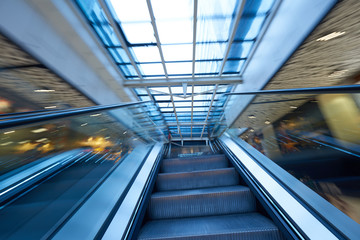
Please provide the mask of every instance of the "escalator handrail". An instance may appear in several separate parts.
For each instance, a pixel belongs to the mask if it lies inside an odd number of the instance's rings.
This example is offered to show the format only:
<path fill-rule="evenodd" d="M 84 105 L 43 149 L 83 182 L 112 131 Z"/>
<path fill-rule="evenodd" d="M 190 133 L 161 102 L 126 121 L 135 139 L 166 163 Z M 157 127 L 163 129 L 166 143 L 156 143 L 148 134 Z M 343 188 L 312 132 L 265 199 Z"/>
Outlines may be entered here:
<path fill-rule="evenodd" d="M 248 144 L 244 141 L 235 137 L 228 135 L 221 138 L 229 138 L 262 168 L 283 187 L 307 209 L 313 213 L 321 222 L 331 228 L 335 232 L 346 238 L 352 239 L 359 234 L 358 224 L 317 194 L 311 190 L 294 177 L 288 173 L 271 160 Z"/>
<path fill-rule="evenodd" d="M 2 129 L 19 126 L 27 124 L 40 122 L 67 117 L 80 115 L 88 113 L 98 112 L 101 111 L 127 107 L 147 103 L 152 101 L 140 101 L 138 102 L 134 102 L 121 104 L 103 105 L 95 106 L 91 107 L 77 108 L 62 110 L 47 112 L 40 113 L 38 112 L 25 114 L 20 118 L 12 119 L 10 120 L 0 121 L 0 129 Z"/>
<path fill-rule="evenodd" d="M 281 89 L 265 90 L 253 91 L 243 92 L 239 92 L 225 93 L 225 95 L 256 95 L 277 94 L 336 94 L 343 93 L 341 94 L 348 93 L 359 93 L 360 89 L 360 85 L 356 84 L 354 85 L 330 86 L 324 87 L 299 88 L 287 89 Z"/>

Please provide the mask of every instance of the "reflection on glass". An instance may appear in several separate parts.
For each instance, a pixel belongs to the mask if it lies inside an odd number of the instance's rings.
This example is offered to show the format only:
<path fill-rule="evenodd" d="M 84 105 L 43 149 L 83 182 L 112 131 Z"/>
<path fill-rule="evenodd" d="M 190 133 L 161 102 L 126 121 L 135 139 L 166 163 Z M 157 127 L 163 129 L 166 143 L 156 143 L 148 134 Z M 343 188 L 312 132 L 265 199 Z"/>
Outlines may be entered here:
<path fill-rule="evenodd" d="M 360 223 L 360 175 L 358 169 L 360 169 L 360 111 L 358 101 L 358 94 L 323 94 L 309 97 L 279 96 L 271 96 L 271 101 L 268 97 L 258 96 L 250 106 L 245 116 L 241 116 L 245 127 L 238 129 L 240 136 L 257 150 L 271 159 L 350 217 Z M 262 113 L 262 109 L 266 109 L 266 114 Z"/>

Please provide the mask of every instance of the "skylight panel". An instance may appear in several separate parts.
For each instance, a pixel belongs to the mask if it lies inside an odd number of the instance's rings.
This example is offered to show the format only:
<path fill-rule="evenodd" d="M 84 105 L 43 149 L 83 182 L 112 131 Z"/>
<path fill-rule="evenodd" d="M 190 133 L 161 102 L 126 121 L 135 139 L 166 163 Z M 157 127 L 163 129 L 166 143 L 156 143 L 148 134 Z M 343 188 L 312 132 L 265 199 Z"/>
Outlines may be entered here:
<path fill-rule="evenodd" d="M 221 65 L 221 61 L 207 61 L 203 62 L 196 62 L 195 65 L 195 73 L 214 73 L 218 74 Z"/>
<path fill-rule="evenodd" d="M 180 62 L 178 63 L 166 63 L 166 67 L 168 74 L 191 74 L 192 72 L 192 62 Z M 182 87 L 181 88 L 182 90 Z"/>
<path fill-rule="evenodd" d="M 162 49 L 165 61 L 191 61 L 192 59 L 192 44 L 182 44 L 180 45 L 162 45 Z"/>
<path fill-rule="evenodd" d="M 226 48 L 226 43 L 209 43 L 205 44 L 197 44 L 196 47 L 196 60 L 200 60 L 209 59 L 209 60 L 216 59 L 221 59 L 224 57 Z"/>
<path fill-rule="evenodd" d="M 113 7 L 117 15 L 118 19 L 122 22 L 126 23 L 133 22 L 149 22 L 151 21 L 146 1 L 142 0 L 110 0 Z"/>
<path fill-rule="evenodd" d="M 275 1 L 276 0 L 262 0 L 261 3 L 261 4 L 257 12 L 258 14 L 267 13 L 272 7 Z"/>
<path fill-rule="evenodd" d="M 163 44 L 187 43 L 191 43 L 193 39 L 193 23 L 191 19 L 187 20 L 174 20 L 160 21 L 156 20 L 156 23 L 159 35 L 160 41 Z"/>
<path fill-rule="evenodd" d="M 171 87 L 171 90 L 173 94 L 182 93 L 183 93 L 183 87 Z"/>
<path fill-rule="evenodd" d="M 245 39 L 255 39 L 258 35 L 265 19 L 265 16 L 258 16 L 254 18 L 248 31 L 245 36 Z"/>
<path fill-rule="evenodd" d="M 228 41 L 230 30 L 232 19 L 233 21 L 232 17 L 227 17 L 223 19 L 203 19 L 199 18 L 197 22 L 197 28 L 196 41 L 198 42 L 219 41 Z"/>
<path fill-rule="evenodd" d="M 153 64 L 140 64 L 140 68 L 142 71 L 144 75 L 164 75 L 164 71 L 163 66 L 161 63 L 155 63 Z"/>
<path fill-rule="evenodd" d="M 168 87 L 151 87 L 150 89 L 153 94 L 169 94 L 169 90 Z"/>
<path fill-rule="evenodd" d="M 228 59 L 229 58 L 244 58 L 248 57 L 248 55 L 250 51 L 253 44 L 253 42 L 236 42 L 232 44 L 231 47 L 229 55 Z"/>
<path fill-rule="evenodd" d="M 170 100 L 170 96 L 169 95 L 167 96 L 154 96 L 155 100 L 158 101 L 166 101 Z"/>
<path fill-rule="evenodd" d="M 161 62 L 161 60 L 158 48 L 157 46 L 149 46 L 145 47 L 133 47 L 132 49 L 135 54 L 136 57 L 139 62 Z"/>
<path fill-rule="evenodd" d="M 136 43 L 156 43 L 156 38 L 155 40 L 153 28 L 151 24 L 151 22 L 143 22 L 141 23 L 122 23 L 121 26 L 125 34 L 126 38 L 129 42 L 133 44 Z"/>
<path fill-rule="evenodd" d="M 198 16 L 201 17 L 222 16 L 230 16 L 233 14 L 237 4 L 238 0 L 198 0 Z"/>
<path fill-rule="evenodd" d="M 181 19 L 189 19 L 193 17 L 193 7 L 194 5 L 193 0 L 180 0 L 182 1 L 176 0 L 151 0 L 151 4 L 154 12 L 155 18 L 158 20 Z"/>

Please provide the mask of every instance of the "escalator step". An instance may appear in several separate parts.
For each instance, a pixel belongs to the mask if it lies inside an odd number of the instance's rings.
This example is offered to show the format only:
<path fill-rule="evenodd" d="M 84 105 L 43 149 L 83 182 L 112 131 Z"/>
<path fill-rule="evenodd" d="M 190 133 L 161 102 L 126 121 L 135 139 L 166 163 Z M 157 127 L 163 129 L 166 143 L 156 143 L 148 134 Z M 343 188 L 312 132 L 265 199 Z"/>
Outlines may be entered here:
<path fill-rule="evenodd" d="M 154 219 L 175 218 L 213 215 L 243 213 L 256 211 L 256 204 L 255 199 L 248 187 L 237 185 L 239 186 L 233 186 L 187 190 L 159 192 L 154 193 L 151 197 L 148 212 L 150 218 Z"/>
<path fill-rule="evenodd" d="M 224 168 L 222 169 L 208 170 L 188 172 L 178 173 L 159 173 L 156 184 L 156 190 L 159 191 L 180 190 L 211 187 L 217 187 L 235 185 L 239 185 L 239 176 L 234 168 Z"/>
<path fill-rule="evenodd" d="M 283 239 L 281 234 L 276 226 L 267 218 L 257 213 L 249 213 L 245 214 L 240 214 L 216 216 L 202 217 L 193 218 L 173 219 L 159 220 L 151 221 L 145 224 L 140 233 L 138 239 L 142 240 L 169 239 L 181 239 L 196 240 L 200 239 L 213 240 L 241 239 L 248 240 L 261 240 L 265 239 L 272 240 L 279 240 Z"/>
<path fill-rule="evenodd" d="M 207 170 L 211 169 L 224 168 L 228 167 L 228 161 L 225 156 L 226 155 L 222 155 L 218 154 L 219 155 L 209 155 L 200 157 L 186 158 L 184 158 L 164 159 L 162 164 L 161 171 L 162 172 L 170 173 L 171 172 L 185 172 L 190 171 Z"/>

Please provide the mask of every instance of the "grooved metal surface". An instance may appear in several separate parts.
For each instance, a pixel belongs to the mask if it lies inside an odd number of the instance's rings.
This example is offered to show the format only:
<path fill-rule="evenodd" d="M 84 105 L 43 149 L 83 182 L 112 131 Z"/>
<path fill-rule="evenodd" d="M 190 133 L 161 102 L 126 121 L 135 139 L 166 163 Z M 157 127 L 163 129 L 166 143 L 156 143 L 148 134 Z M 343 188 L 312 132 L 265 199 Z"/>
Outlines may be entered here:
<path fill-rule="evenodd" d="M 190 158 L 176 158 L 163 160 L 162 166 L 156 183 L 155 190 L 151 197 L 147 211 L 148 219 L 140 231 L 137 239 L 172 239 L 215 240 L 232 239 L 259 240 L 268 239 L 273 240 L 283 239 L 282 235 L 271 220 L 256 212 L 256 199 L 248 187 L 239 185 L 240 177 L 233 167 L 228 167 L 229 163 L 225 155 L 217 154 Z"/>
<path fill-rule="evenodd" d="M 158 192 L 153 194 L 150 201 L 148 212 L 150 218 L 155 219 L 176 218 L 185 217 L 204 216 L 226 214 L 242 213 L 256 211 L 256 206 L 255 199 L 248 187 L 242 186 L 227 186 L 229 187 L 207 188 L 203 189 L 185 190 L 178 191 Z"/>
<path fill-rule="evenodd" d="M 225 157 L 225 155 L 208 155 L 208 156 L 192 158 L 186 158 L 164 159 L 163 161 L 161 171 L 164 172 L 170 173 L 171 172 L 184 172 L 204 170 L 215 169 L 220 168 L 224 168 L 228 167 L 228 162 Z"/>
<path fill-rule="evenodd" d="M 211 187 L 215 187 L 235 185 L 239 184 L 239 176 L 234 168 L 225 168 L 221 169 L 198 171 L 178 173 L 159 173 L 156 184 L 156 190 L 159 191 L 180 190 Z"/>
<path fill-rule="evenodd" d="M 162 220 L 152 221 L 145 224 L 141 231 L 138 239 L 144 240 L 163 239 L 198 239 L 225 240 L 229 239 L 256 240 L 267 240 L 283 239 L 279 231 L 272 221 L 263 216 L 258 213 L 250 213 L 246 214 L 241 214 L 217 216 L 190 218 L 176 219 Z"/>

